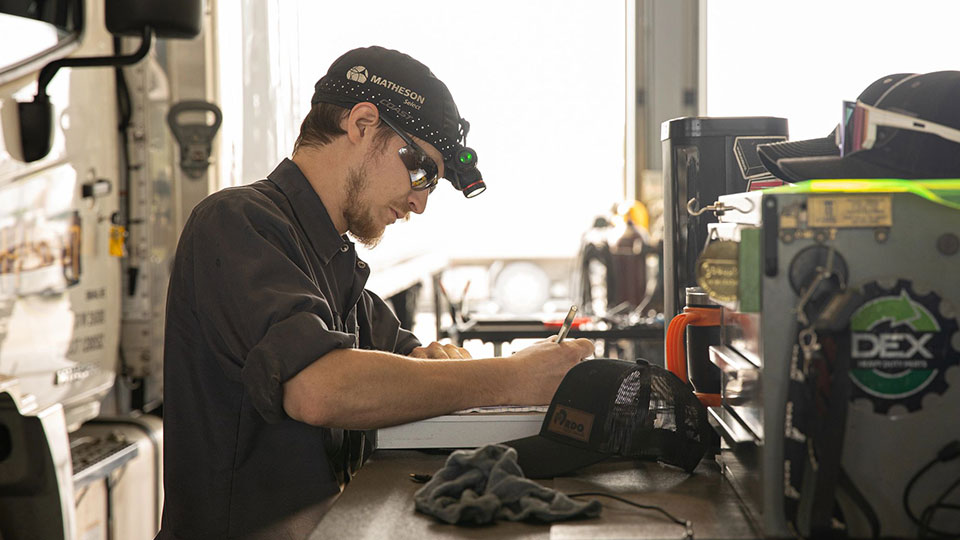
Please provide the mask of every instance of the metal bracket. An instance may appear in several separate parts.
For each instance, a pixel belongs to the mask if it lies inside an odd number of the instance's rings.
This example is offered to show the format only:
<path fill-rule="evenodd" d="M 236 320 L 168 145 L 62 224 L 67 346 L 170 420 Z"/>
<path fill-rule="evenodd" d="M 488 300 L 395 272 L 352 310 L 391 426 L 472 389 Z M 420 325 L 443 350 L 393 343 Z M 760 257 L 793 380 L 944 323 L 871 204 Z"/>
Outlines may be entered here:
<path fill-rule="evenodd" d="M 199 178 L 204 174 L 209 165 L 209 158 L 211 153 L 212 141 L 222 122 L 222 114 L 220 110 L 215 104 L 204 101 L 182 101 L 171 106 L 167 116 L 167 121 L 172 133 L 180 146 L 180 167 L 190 178 Z M 179 117 L 182 113 L 191 112 L 211 112 L 214 116 L 214 121 L 212 125 L 205 123 L 181 123 Z"/>

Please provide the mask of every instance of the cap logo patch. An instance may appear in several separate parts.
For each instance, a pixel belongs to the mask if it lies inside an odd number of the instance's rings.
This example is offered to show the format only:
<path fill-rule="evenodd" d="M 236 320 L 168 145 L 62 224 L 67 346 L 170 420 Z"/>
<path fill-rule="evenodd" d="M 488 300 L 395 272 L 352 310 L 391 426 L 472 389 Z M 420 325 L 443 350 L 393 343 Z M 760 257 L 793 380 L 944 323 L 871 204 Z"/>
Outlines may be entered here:
<path fill-rule="evenodd" d="M 363 66 L 358 65 L 351 68 L 347 71 L 346 78 L 349 80 L 354 81 L 360 83 L 365 83 L 369 77 L 368 70 Z"/>
<path fill-rule="evenodd" d="M 419 93 L 389 80 L 383 78 L 373 73 L 370 77 L 371 83 L 384 87 L 399 94 L 405 98 L 404 104 L 419 109 L 425 102 L 425 97 Z"/>
<path fill-rule="evenodd" d="M 591 431 L 595 415 L 569 407 L 557 405 L 554 410 L 553 415 L 548 426 L 548 430 L 558 434 L 564 436 L 585 442 L 589 441 Z"/>

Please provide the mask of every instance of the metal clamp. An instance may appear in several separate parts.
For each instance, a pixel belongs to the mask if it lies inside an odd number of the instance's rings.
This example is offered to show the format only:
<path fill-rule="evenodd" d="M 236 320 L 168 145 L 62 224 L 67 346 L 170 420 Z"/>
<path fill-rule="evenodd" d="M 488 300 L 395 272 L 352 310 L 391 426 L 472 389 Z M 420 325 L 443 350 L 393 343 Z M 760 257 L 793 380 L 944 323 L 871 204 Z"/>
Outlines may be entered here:
<path fill-rule="evenodd" d="M 820 283 L 830 277 L 837 276 L 839 283 L 840 289 L 846 289 L 846 284 L 844 281 L 843 275 L 834 271 L 835 248 L 831 245 L 829 248 L 824 266 L 818 266 L 816 269 L 816 274 L 813 280 L 810 284 L 803 292 L 802 296 L 799 298 L 798 303 L 794 310 L 801 325 L 806 325 L 810 324 L 805 312 L 806 305 L 810 300 Z"/>

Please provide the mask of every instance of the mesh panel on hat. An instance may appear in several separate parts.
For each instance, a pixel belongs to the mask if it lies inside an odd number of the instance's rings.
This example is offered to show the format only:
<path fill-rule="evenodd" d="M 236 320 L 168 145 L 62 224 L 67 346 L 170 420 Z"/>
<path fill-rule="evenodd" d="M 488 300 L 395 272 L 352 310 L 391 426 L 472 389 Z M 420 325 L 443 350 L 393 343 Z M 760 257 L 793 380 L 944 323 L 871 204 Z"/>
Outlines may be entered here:
<path fill-rule="evenodd" d="M 714 437 L 707 421 L 705 409 L 688 387 L 667 370 L 654 366 L 646 365 L 626 373 L 620 384 L 604 426 L 605 439 L 600 442 L 599 451 L 633 457 L 650 457 L 691 470 L 695 467 L 713 441 Z"/>

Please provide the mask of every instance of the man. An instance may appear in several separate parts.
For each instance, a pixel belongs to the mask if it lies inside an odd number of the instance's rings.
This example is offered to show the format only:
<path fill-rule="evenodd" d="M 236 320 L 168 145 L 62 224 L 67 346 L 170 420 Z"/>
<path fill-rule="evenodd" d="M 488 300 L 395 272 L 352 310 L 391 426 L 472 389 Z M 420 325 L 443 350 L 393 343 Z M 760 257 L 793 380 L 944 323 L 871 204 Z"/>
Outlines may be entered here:
<path fill-rule="evenodd" d="M 350 51 L 336 61 L 316 86 L 312 109 L 304 121 L 291 160 L 284 160 L 265 180 L 212 194 L 195 208 L 181 235 L 168 293 L 165 346 L 165 501 L 160 538 L 215 538 L 252 535 L 271 538 L 295 538 L 305 536 L 323 513 L 325 505 L 363 460 L 363 431 L 434 416 L 475 405 L 548 403 L 566 371 L 594 351 L 590 341 L 541 342 L 508 358 L 470 359 L 465 349 L 433 342 L 425 347 L 404 328 L 381 299 L 363 288 L 369 272 L 345 234 L 349 231 L 364 244 L 374 245 L 389 224 L 425 210 L 430 191 L 444 175 L 468 195 L 483 183 L 461 151 L 468 125 L 459 115 L 447 88 L 422 64 L 398 52 L 375 47 Z"/>

